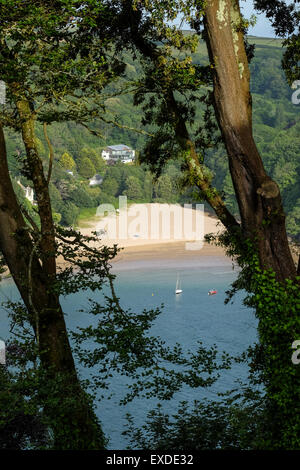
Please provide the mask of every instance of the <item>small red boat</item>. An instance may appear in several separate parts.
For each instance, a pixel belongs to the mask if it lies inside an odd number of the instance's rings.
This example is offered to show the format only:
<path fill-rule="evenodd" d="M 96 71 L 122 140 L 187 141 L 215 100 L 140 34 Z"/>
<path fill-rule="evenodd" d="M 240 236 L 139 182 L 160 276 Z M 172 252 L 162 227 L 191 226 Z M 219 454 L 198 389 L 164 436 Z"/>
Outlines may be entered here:
<path fill-rule="evenodd" d="M 209 291 L 208 294 L 209 295 L 213 295 L 217 294 L 217 290 L 213 289 Z"/>

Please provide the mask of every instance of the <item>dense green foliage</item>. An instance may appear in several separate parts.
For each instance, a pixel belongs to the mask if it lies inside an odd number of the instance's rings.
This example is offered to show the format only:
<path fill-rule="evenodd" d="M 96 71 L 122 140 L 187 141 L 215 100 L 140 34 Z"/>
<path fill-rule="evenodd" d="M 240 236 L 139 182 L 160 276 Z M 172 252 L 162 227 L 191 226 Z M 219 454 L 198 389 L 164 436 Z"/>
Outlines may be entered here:
<path fill-rule="evenodd" d="M 57 13 L 43 9 L 42 4 L 32 12 L 29 8 L 32 2 L 17 2 L 21 9 L 11 7 L 11 0 L 6 0 L 1 7 L 7 15 L 6 31 L 2 30 L 1 66 L 8 91 L 10 109 L 6 109 L 5 125 L 18 132 L 22 128 L 26 154 L 20 139 L 10 131 L 8 135 L 10 168 L 13 178 L 22 173 L 24 185 L 34 183 L 38 196 L 42 230 L 46 218 L 58 243 L 37 243 L 32 250 L 45 264 L 45 257 L 62 255 L 67 264 L 66 269 L 51 270 L 51 282 L 47 286 L 47 294 L 65 295 L 88 289 L 101 291 L 106 284 L 111 291 L 102 304 L 92 303 L 90 312 L 97 317 L 97 324 L 74 333 L 79 359 L 86 365 L 99 367 L 95 385 L 106 388 L 112 370 L 134 378 L 128 399 L 141 394 L 167 399 L 185 383 L 193 387 L 210 385 L 217 377 L 216 371 L 229 366 L 227 355 L 218 362 L 216 349 L 205 351 L 200 344 L 198 350 L 182 358 L 180 345 L 169 351 L 161 341 L 146 334 L 159 311 L 136 313 L 123 310 L 115 293 L 108 263 L 118 250 L 104 247 L 100 250 L 89 248 L 81 234 L 53 227 L 50 203 L 46 217 L 42 210 L 50 189 L 55 220 L 67 226 L 76 225 L 81 209 L 91 210 L 101 203 L 115 203 L 118 196 L 125 195 L 132 201 L 184 201 L 187 194 L 179 193 L 185 182 L 179 180 L 180 170 L 176 157 L 180 146 L 170 100 L 177 92 L 181 116 L 186 127 L 202 126 L 208 116 L 199 88 L 211 84 L 206 50 L 202 42 L 193 56 L 195 67 L 184 56 L 181 62 L 176 60 L 171 44 L 183 52 L 189 36 L 161 27 L 161 5 L 149 6 L 154 21 L 148 32 L 153 33 L 152 46 L 160 37 L 165 40 L 166 65 L 161 67 L 151 55 L 152 65 L 143 63 L 143 75 L 138 64 L 127 54 L 127 76 L 123 75 L 124 67 L 115 53 L 106 62 L 108 48 L 101 28 L 114 16 L 113 8 L 105 11 L 105 4 L 88 1 L 84 8 L 91 8 L 92 17 L 86 14 L 74 29 L 69 27 L 69 14 L 75 10 L 63 10 L 62 27 L 56 27 Z M 292 368 L 289 355 L 291 342 L 299 333 L 297 314 L 299 291 L 293 280 L 279 284 L 272 272 L 262 271 L 254 250 L 230 232 L 229 250 L 243 269 L 232 290 L 244 288 L 250 293 L 245 302 L 255 308 L 259 321 L 260 343 L 252 354 L 252 372 L 258 374 L 258 382 L 264 385 L 267 395 L 262 409 L 257 408 L 257 426 L 245 427 L 252 409 L 201 404 L 186 420 L 176 416 L 175 431 L 165 446 L 177 446 L 188 427 L 197 422 L 184 444 L 204 448 L 232 447 L 243 448 L 299 448 L 299 434 L 297 402 L 299 386 L 299 369 Z M 49 360 L 45 371 L 39 361 L 44 353 L 40 340 L 39 312 L 28 302 L 27 309 L 33 313 L 32 318 L 22 304 L 12 305 L 14 323 L 20 322 L 22 341 L 14 344 L 22 353 L 13 364 L 19 368 L 1 376 L 4 385 L 0 397 L 3 409 L 11 394 L 17 403 L 1 415 L 2 447 L 12 445 L 4 441 L 6 432 L 14 422 L 17 436 L 15 445 L 21 448 L 41 447 L 44 437 L 48 447 L 71 449 L 75 438 L 77 448 L 83 448 L 85 433 L 81 426 L 69 427 L 75 416 L 81 419 L 81 401 L 85 401 L 85 391 L 72 386 L 71 375 L 52 375 Z M 258 40 L 257 53 L 252 65 L 255 134 L 266 168 L 279 184 L 289 216 L 289 233 L 299 237 L 299 216 L 297 190 L 299 172 L 297 159 L 298 139 L 297 107 L 293 107 L 280 67 L 281 51 L 278 42 L 270 45 Z M 206 180 L 215 184 L 235 214 L 237 210 L 223 146 L 208 150 L 214 139 L 209 133 L 214 128 L 212 115 L 205 128 L 207 141 L 193 129 L 188 129 L 205 164 Z M 142 154 L 140 161 L 133 165 L 106 166 L 99 155 L 106 143 L 128 143 Z M 46 133 L 46 122 L 55 152 L 53 172 L 43 186 L 37 184 L 43 173 L 41 166 L 34 174 L 39 155 L 47 172 L 52 152 Z M 105 445 L 96 415 L 88 422 L 92 437 L 87 445 L 92 449 Z M 147 167 L 138 163 L 169 160 L 169 164 L 153 183 Z M 37 215 L 15 183 L 18 198 L 26 207 L 28 221 Z M 160 433 L 152 445 L 160 447 L 164 431 L 159 413 L 153 416 Z M 124 26 L 119 17 L 106 37 L 110 43 Z M 169 20 L 176 17 L 178 3 L 165 2 Z M 94 339 L 96 346 L 93 351 L 79 350 L 86 339 Z M 90 187 L 89 180 L 97 172 L 104 180 L 96 187 Z M 39 123 L 44 123 L 44 135 L 39 127 L 35 137 L 31 110 Z M 31 220 L 33 241 L 39 238 L 39 230 Z M 25 431 L 20 426 L 20 415 L 29 417 Z M 152 130 L 149 122 L 158 126 L 153 140 L 147 138 Z M 265 417 L 270 426 L 265 436 L 261 433 Z M 94 413 L 92 404 L 84 409 L 84 417 Z M 87 86 L 90 67 L 93 71 L 91 85 Z M 146 142 L 148 158 L 143 160 L 143 148 Z M 95 48 L 94 35 L 103 42 Z M 159 104 L 160 97 L 166 95 L 165 106 Z M 36 333 L 28 337 L 30 323 Z M 137 86 L 134 98 L 129 86 Z M 201 442 L 204 432 L 209 437 L 207 442 Z M 131 8 L 133 2 L 118 2 Z M 27 132 L 25 122 L 31 126 L 32 134 Z M 190 203 L 194 188 L 188 188 Z M 225 433 L 220 435 L 220 423 L 224 425 Z M 55 344 L 52 336 L 46 346 Z M 15 436 L 8 432 L 8 442 Z M 132 40 L 124 34 L 126 44 Z M 94 29 L 94 17 L 99 34 Z M 192 178 L 185 183 L 195 184 Z M 22 13 L 26 15 L 24 28 Z M 78 42 L 69 40 L 74 35 Z M 169 369 L 170 364 L 180 368 Z M 119 7 L 116 0 L 111 6 Z M 143 90 L 143 80 L 148 81 Z M 133 127 L 140 129 L 134 134 Z"/>
<path fill-rule="evenodd" d="M 163 179 L 155 185 L 149 172 L 145 172 L 146 168 L 122 164 L 116 168 L 107 166 L 101 157 L 101 151 L 107 145 L 122 143 L 130 146 L 141 153 L 146 142 L 147 136 L 127 128 L 142 129 L 143 115 L 139 107 L 133 106 L 133 97 L 130 93 L 107 99 L 106 104 L 108 114 L 117 125 L 95 120 L 90 126 L 100 137 L 93 134 L 82 126 L 67 122 L 53 124 L 48 131 L 51 142 L 54 148 L 56 161 L 52 182 L 58 191 L 55 196 L 52 186 L 53 206 L 55 213 L 61 214 L 61 220 L 63 224 L 69 225 L 75 221 L 79 213 L 78 209 L 95 207 L 101 203 L 118 203 L 115 199 L 120 195 L 127 194 L 129 200 L 150 202 L 157 199 L 166 202 L 184 202 L 187 195 L 191 198 L 190 190 L 184 197 L 180 192 L 179 178 L 180 174 L 179 164 L 174 163 L 164 171 Z M 271 177 L 279 184 L 288 218 L 287 223 L 288 234 L 299 239 L 300 233 L 300 220 L 299 203 L 300 167 L 298 155 L 300 144 L 299 108 L 291 102 L 292 90 L 287 84 L 281 66 L 283 50 L 280 40 L 255 38 L 250 37 L 248 42 L 256 44 L 255 56 L 251 63 L 254 122 L 255 138 L 266 168 Z M 221 145 L 217 149 L 207 150 L 205 158 L 206 166 L 211 169 L 214 175 L 213 183 L 224 194 L 228 207 L 237 213 L 237 206 L 229 172 L 225 148 Z M 14 176 L 19 172 L 15 157 L 17 152 L 22 153 L 23 149 L 20 137 L 9 132 L 8 149 L 11 171 Z M 127 79 L 134 81 L 141 71 L 140 64 L 128 55 L 126 56 L 127 66 Z M 201 43 L 193 57 L 195 63 L 203 64 L 207 63 L 206 47 Z M 97 172 L 104 177 L 103 185 L 96 188 L 88 188 L 88 178 Z M 48 153 L 42 130 L 38 129 L 40 149 L 46 163 Z M 196 115 L 201 121 L 204 108 L 200 105 Z M 73 170 L 75 177 L 70 176 L 66 173 L 66 169 Z M 80 187 L 81 189 L 76 197 L 72 196 Z M 69 168 L 67 162 L 69 158 Z"/>
<path fill-rule="evenodd" d="M 249 349 L 248 354 L 250 361 L 251 380 L 252 384 L 260 387 L 265 392 L 264 418 L 268 424 L 260 443 L 260 447 L 266 449 L 299 449 L 300 442 L 299 421 L 299 410 L 300 369 L 292 360 L 293 344 L 300 334 L 300 319 L 298 313 L 300 305 L 299 277 L 295 279 L 286 279 L 284 283 L 278 282 L 275 273 L 271 270 L 266 270 L 261 268 L 253 243 L 248 240 L 241 240 L 238 230 L 235 237 L 224 234 L 216 238 L 208 236 L 207 238 L 224 247 L 229 255 L 235 258 L 241 268 L 238 277 L 228 292 L 227 303 L 238 290 L 244 290 L 247 294 L 244 300 L 244 304 L 253 309 L 259 321 L 258 326 L 258 342 L 255 347 Z"/>
<path fill-rule="evenodd" d="M 228 293 L 227 302 L 231 300 L 236 292 L 242 289 L 247 293 L 243 303 L 253 309 L 258 319 L 258 341 L 236 360 L 249 366 L 249 379 L 247 384 L 237 382 L 237 389 L 221 395 L 219 401 L 198 401 L 193 404 L 185 402 L 181 403 L 176 413 L 171 416 L 164 412 L 160 405 L 148 413 L 146 424 L 139 428 L 135 428 L 133 416 L 129 415 L 125 435 L 129 437 L 130 443 L 148 449 L 165 449 L 182 450 L 186 449 L 209 450 L 215 449 L 272 450 L 299 450 L 300 444 L 299 398 L 300 380 L 300 367 L 292 360 L 295 338 L 299 338 L 300 330 L 300 321 L 298 313 L 300 306 L 300 293 L 298 283 L 287 279 L 285 284 L 278 282 L 273 271 L 262 270 L 252 244 L 249 240 L 241 240 L 238 231 L 235 238 L 226 233 L 219 237 L 208 236 L 207 240 L 223 246 L 229 255 L 235 258 L 242 269 Z"/>
<path fill-rule="evenodd" d="M 152 336 L 150 330 L 154 321 L 161 312 L 159 308 L 138 312 L 124 309 L 115 291 L 114 284 L 115 275 L 111 274 L 110 263 L 118 251 L 116 247 L 91 248 L 90 243 L 95 241 L 95 237 L 85 237 L 73 230 L 58 227 L 56 234 L 58 240 L 57 253 L 68 263 L 68 267 L 59 269 L 56 280 L 51 289 L 61 295 L 75 294 L 80 291 L 97 291 L 102 297 L 100 301 L 88 301 L 82 312 L 89 312 L 91 317 L 90 325 L 78 328 L 71 333 L 75 344 L 74 350 L 79 361 L 87 368 L 95 368 L 90 378 L 82 381 L 83 388 L 88 392 L 87 396 L 93 409 L 96 399 L 102 399 L 101 391 L 109 388 L 112 373 L 130 377 L 130 384 L 127 389 L 127 395 L 122 398 L 124 403 L 138 396 L 170 399 L 185 383 L 191 387 L 210 387 L 219 377 L 221 371 L 230 367 L 231 360 L 227 353 L 220 354 L 215 346 L 205 349 L 199 340 L 195 349 L 185 351 L 179 344 L 169 347 L 160 337 Z M 81 396 L 61 395 L 59 384 L 62 379 L 60 373 L 51 379 L 40 363 L 35 335 L 30 328 L 30 317 L 22 302 L 7 301 L 5 306 L 10 315 L 11 325 L 14 335 L 7 344 L 8 359 L 7 367 L 0 367 L 1 388 L 0 393 L 1 412 L 0 417 L 0 448 L 14 450 L 31 449 L 53 449 L 53 435 L 59 434 L 62 449 L 72 449 L 67 431 L 68 427 L 66 409 L 76 410 Z M 49 409 L 55 410 L 55 419 L 49 419 Z M 90 347 L 91 339 L 93 344 L 92 351 Z M 82 433 L 82 429 L 78 429 L 78 434 Z"/>
<path fill-rule="evenodd" d="M 161 405 L 147 414 L 147 421 L 140 429 L 136 429 L 132 415 L 127 415 L 127 427 L 123 434 L 129 438 L 131 446 L 151 450 L 161 450 L 186 451 L 187 449 L 200 451 L 207 450 L 249 450 L 259 449 L 263 436 L 263 425 L 264 417 L 263 400 L 258 401 L 257 396 L 250 392 L 249 396 L 239 401 L 229 399 L 217 402 L 203 400 L 192 403 L 182 402 L 175 413 L 171 416 L 163 412 Z"/>

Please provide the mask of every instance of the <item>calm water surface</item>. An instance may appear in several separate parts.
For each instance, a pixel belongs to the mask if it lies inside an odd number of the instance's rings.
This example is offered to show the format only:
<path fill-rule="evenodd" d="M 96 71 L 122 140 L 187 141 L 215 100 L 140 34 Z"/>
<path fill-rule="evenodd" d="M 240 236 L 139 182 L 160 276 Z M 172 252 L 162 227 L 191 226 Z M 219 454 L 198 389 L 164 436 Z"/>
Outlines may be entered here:
<path fill-rule="evenodd" d="M 242 293 L 237 295 L 233 304 L 224 305 L 225 292 L 238 274 L 228 265 L 218 265 L 214 263 L 213 267 L 199 266 L 189 267 L 183 264 L 166 267 L 137 265 L 130 269 L 119 268 L 116 284 L 117 292 L 124 308 L 130 308 L 136 312 L 140 312 L 145 308 L 154 308 L 164 304 L 163 312 L 154 323 L 151 333 L 159 335 L 170 345 L 179 342 L 185 348 L 193 349 L 199 340 L 206 346 L 217 345 L 219 350 L 235 355 L 245 350 L 256 338 L 256 320 L 252 311 L 242 305 Z M 104 431 L 110 438 L 109 447 L 113 449 L 125 449 L 128 441 L 121 435 L 125 421 L 124 417 L 127 412 L 133 413 L 137 425 L 143 424 L 147 412 L 155 406 L 156 400 L 138 399 L 124 407 L 119 407 L 118 402 L 127 391 L 126 378 L 113 377 L 111 387 L 115 394 L 113 398 L 102 400 L 97 406 L 97 413 L 101 419 Z M 192 402 L 205 396 L 215 399 L 218 392 L 233 388 L 236 379 L 248 376 L 245 366 L 236 365 L 229 371 L 225 371 L 215 385 L 210 390 L 192 389 L 186 387 L 175 395 L 174 399 L 164 405 L 168 412 L 176 411 L 177 404 L 183 400 Z M 77 327 L 89 325 L 91 317 L 78 311 L 87 307 L 89 297 L 97 298 L 97 294 L 81 293 L 63 299 L 63 307 L 67 314 L 66 319 L 68 327 L 73 330 Z M 6 282 L 0 286 L 0 300 L 16 299 L 16 291 L 12 283 Z M 0 329 L 0 338 L 8 338 L 9 330 L 6 311 L 0 309 L 1 318 Z M 176 296 L 174 292 L 178 273 L 181 280 L 182 294 Z M 79 365 L 80 374 L 84 377 L 88 377 L 90 373 Z M 214 296 L 207 296 L 208 291 L 213 288 L 218 289 L 218 294 Z"/>

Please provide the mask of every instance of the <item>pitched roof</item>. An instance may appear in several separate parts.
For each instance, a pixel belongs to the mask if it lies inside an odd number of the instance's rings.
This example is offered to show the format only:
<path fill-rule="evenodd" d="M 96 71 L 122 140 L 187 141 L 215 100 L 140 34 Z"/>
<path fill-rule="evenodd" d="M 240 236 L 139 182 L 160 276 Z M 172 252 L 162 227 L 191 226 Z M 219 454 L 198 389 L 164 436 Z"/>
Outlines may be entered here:
<path fill-rule="evenodd" d="M 90 179 L 97 180 L 101 180 L 102 178 L 102 176 L 98 174 L 96 174 Z"/>
<path fill-rule="evenodd" d="M 125 145 L 119 144 L 117 145 L 108 146 L 107 148 L 115 151 L 132 150 L 131 148 Z"/>

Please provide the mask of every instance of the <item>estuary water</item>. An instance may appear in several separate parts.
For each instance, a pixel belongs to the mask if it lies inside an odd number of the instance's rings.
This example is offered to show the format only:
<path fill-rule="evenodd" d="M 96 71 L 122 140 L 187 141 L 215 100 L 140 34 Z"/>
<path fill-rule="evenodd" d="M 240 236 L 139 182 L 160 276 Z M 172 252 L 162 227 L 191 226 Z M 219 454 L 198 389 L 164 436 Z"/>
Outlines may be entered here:
<path fill-rule="evenodd" d="M 145 308 L 149 309 L 164 306 L 161 314 L 156 320 L 151 330 L 151 335 L 158 335 L 170 345 L 180 343 L 184 349 L 196 349 L 197 341 L 202 341 L 204 346 L 216 345 L 219 351 L 225 351 L 233 356 L 242 352 L 255 342 L 257 322 L 253 312 L 244 306 L 242 302 L 244 294 L 240 293 L 235 296 L 233 304 L 224 305 L 226 292 L 237 275 L 236 271 L 232 270 L 231 265 L 217 262 L 212 258 L 205 263 L 157 264 L 134 263 L 116 267 L 115 272 L 117 276 L 115 283 L 118 295 L 124 308 L 130 308 L 135 312 L 140 312 Z M 126 394 L 128 381 L 122 377 L 113 376 L 110 391 L 114 392 L 113 397 L 103 399 L 97 403 L 97 413 L 102 423 L 104 431 L 110 439 L 109 449 L 125 449 L 128 444 L 123 434 L 125 419 L 125 414 L 129 412 L 134 416 L 134 423 L 138 426 L 144 423 L 148 411 L 155 407 L 157 400 L 137 399 L 125 406 L 119 406 L 119 401 Z M 216 399 L 218 393 L 234 388 L 236 379 L 247 379 L 247 368 L 243 365 L 235 364 L 231 370 L 222 372 L 219 380 L 208 390 L 185 388 L 175 394 L 174 399 L 162 405 L 169 413 L 176 412 L 179 401 L 187 401 L 191 403 L 204 397 Z M 91 321 L 90 316 L 79 311 L 87 308 L 88 298 L 98 299 L 99 295 L 84 292 L 72 295 L 62 300 L 68 328 L 75 330 L 79 326 L 87 326 Z M 16 289 L 11 281 L 3 281 L 0 286 L 0 301 L 17 298 Z M 9 328 L 6 310 L 0 307 L 0 337 L 5 340 L 9 335 Z M 174 295 L 177 276 L 181 279 L 182 294 Z M 89 377 L 92 372 L 78 365 L 81 377 Z M 217 289 L 218 295 L 208 296 L 209 289 Z"/>

